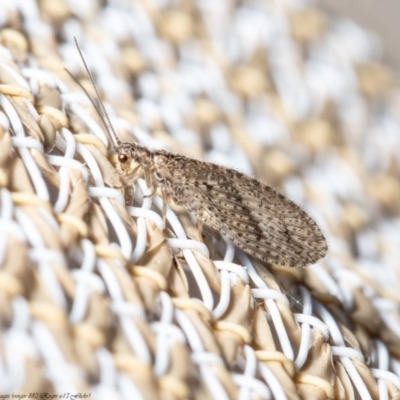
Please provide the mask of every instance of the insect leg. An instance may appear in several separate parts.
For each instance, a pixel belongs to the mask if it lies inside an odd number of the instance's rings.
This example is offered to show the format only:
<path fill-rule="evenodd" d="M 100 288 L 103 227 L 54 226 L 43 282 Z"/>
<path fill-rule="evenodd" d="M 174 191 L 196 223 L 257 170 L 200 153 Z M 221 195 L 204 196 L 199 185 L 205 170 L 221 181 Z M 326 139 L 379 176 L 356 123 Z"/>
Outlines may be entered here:
<path fill-rule="evenodd" d="M 154 196 L 157 190 L 157 183 L 155 179 L 154 179 L 152 175 L 148 170 L 149 169 L 145 169 L 144 176 L 145 182 L 146 180 L 146 184 L 151 190 L 152 191 L 148 194 L 146 194 L 145 193 L 144 198 L 146 198 Z"/>
<path fill-rule="evenodd" d="M 163 230 L 166 231 L 167 225 L 166 220 L 167 208 L 167 204 L 170 199 L 170 194 L 167 189 L 163 188 L 161 188 L 161 195 L 163 202 L 162 212 L 163 226 Z"/>
<path fill-rule="evenodd" d="M 196 212 L 197 222 L 197 228 L 201 234 L 202 230 L 203 232 L 203 227 L 204 223 L 208 224 L 207 223 L 208 218 L 209 220 L 209 215 L 203 207 L 199 207 Z"/>
<path fill-rule="evenodd" d="M 125 204 L 129 206 L 131 206 L 133 205 L 134 193 L 134 188 L 132 185 L 128 185 L 124 187 L 124 192 Z"/>

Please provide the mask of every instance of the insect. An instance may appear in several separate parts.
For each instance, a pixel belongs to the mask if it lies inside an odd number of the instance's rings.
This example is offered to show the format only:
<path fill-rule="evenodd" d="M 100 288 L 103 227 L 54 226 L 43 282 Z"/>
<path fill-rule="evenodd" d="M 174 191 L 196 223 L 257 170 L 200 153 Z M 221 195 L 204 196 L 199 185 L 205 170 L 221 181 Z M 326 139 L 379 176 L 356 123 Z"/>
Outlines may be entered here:
<path fill-rule="evenodd" d="M 313 219 L 291 200 L 262 182 L 235 170 L 161 150 L 153 151 L 136 143 L 121 143 L 114 130 L 78 44 L 75 39 L 76 44 L 87 72 L 91 80 L 102 111 L 101 116 L 114 142 L 114 149 L 118 155 L 119 169 L 127 182 L 132 183 L 139 178 L 144 178 L 153 195 L 160 188 L 165 203 L 172 201 L 194 212 L 198 219 L 230 238 L 233 243 L 250 255 L 267 262 L 295 267 L 302 267 L 316 262 L 327 254 L 327 244 L 323 234 Z M 163 213 L 164 219 L 166 208 Z"/>

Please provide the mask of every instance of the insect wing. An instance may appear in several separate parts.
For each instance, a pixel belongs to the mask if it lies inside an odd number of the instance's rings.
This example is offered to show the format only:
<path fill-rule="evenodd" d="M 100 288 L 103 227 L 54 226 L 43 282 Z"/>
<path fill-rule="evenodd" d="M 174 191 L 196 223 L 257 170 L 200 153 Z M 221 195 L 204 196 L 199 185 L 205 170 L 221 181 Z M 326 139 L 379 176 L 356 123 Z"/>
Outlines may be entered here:
<path fill-rule="evenodd" d="M 236 245 L 251 255 L 261 260 L 273 263 L 294 266 L 305 266 L 318 260 L 326 255 L 327 247 L 324 236 L 312 218 L 288 198 L 259 181 L 234 170 L 188 158 L 185 167 L 185 179 L 180 184 L 180 195 L 176 202 L 189 208 L 194 206 L 197 210 L 197 216 L 205 223 L 229 237 Z"/>

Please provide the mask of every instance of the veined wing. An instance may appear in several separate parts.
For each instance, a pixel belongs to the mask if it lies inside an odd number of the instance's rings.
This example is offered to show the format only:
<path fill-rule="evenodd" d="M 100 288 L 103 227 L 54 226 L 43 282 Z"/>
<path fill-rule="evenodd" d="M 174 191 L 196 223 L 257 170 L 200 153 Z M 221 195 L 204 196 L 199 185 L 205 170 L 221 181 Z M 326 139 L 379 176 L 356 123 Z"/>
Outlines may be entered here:
<path fill-rule="evenodd" d="M 198 208 L 198 217 L 206 223 L 229 237 L 235 244 L 249 254 L 261 260 L 283 265 L 298 266 L 304 266 L 317 261 L 326 255 L 327 251 L 326 241 L 320 229 L 308 214 L 286 197 L 259 181 L 239 172 L 212 164 L 205 163 L 195 160 L 187 159 L 185 167 L 184 178 L 179 185 L 181 194 L 175 200 L 179 204 L 192 208 L 193 205 Z"/>

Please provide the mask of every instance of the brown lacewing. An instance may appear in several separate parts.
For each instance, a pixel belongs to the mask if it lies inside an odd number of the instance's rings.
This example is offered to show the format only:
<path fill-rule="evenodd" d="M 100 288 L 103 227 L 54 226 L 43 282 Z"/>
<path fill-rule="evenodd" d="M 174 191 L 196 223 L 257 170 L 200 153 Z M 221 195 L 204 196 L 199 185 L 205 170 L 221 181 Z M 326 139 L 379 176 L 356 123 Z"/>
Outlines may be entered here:
<path fill-rule="evenodd" d="M 160 150 L 151 151 L 147 148 L 131 142 L 121 143 L 114 130 L 100 97 L 97 87 L 84 59 L 78 44 L 75 38 L 76 45 L 95 91 L 102 111 L 100 115 L 114 143 L 114 148 L 118 156 L 119 168 L 125 179 L 131 185 L 137 178 L 144 178 L 153 195 L 160 188 L 165 205 L 170 200 L 196 213 L 198 219 L 230 238 L 233 243 L 250 255 L 267 262 L 295 267 L 303 267 L 316 262 L 327 254 L 327 244 L 323 234 L 313 219 L 291 200 L 267 185 L 247 175 L 225 167 Z M 165 218 L 165 208 L 162 216 Z M 96 109 L 97 107 L 89 96 Z"/>

